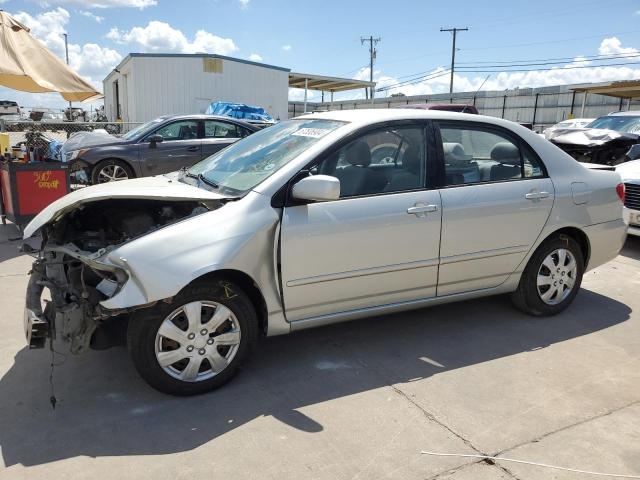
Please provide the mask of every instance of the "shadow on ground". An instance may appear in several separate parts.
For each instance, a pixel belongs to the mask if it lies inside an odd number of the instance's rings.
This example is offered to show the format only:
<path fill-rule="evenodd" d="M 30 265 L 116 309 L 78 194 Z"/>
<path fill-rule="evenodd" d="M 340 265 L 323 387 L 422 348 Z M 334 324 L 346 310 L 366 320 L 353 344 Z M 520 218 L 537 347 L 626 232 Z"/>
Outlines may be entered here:
<path fill-rule="evenodd" d="M 629 234 L 625 243 L 620 253 L 620 255 L 636 260 L 640 260 L 640 237 L 633 236 Z"/>
<path fill-rule="evenodd" d="M 59 405 L 53 412 L 50 405 L 49 351 L 17 351 L 14 364 L 0 381 L 0 444 L 5 464 L 36 465 L 81 455 L 98 456 L 162 454 L 191 450 L 260 416 L 273 416 L 293 427 L 308 432 L 320 432 L 324 426 L 296 410 L 302 407 L 394 384 L 412 381 L 455 369 L 548 346 L 610 327 L 628 319 L 631 311 L 626 305 L 588 290 L 582 290 L 572 307 L 558 317 L 541 319 L 525 316 L 512 309 L 505 297 L 489 298 L 337 325 L 264 340 L 252 360 L 235 380 L 216 392 L 192 398 L 174 398 L 154 392 L 138 378 L 123 348 L 89 353 L 82 357 L 56 357 L 55 384 Z"/>
<path fill-rule="evenodd" d="M 22 242 L 22 233 L 13 224 L 9 223 L 5 225 L 0 224 L 0 263 L 4 261 L 9 260 L 22 254 L 18 250 Z"/>

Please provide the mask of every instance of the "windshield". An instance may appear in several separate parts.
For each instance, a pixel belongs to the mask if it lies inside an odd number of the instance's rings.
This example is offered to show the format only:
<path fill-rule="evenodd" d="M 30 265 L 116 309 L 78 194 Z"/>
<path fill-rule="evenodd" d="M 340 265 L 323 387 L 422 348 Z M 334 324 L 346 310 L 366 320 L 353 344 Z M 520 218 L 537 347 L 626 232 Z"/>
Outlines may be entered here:
<path fill-rule="evenodd" d="M 612 115 L 610 116 L 605 116 L 598 118 L 589 124 L 588 127 L 591 128 L 608 129 L 620 132 L 640 134 L 640 116 L 632 116 Z"/>
<path fill-rule="evenodd" d="M 189 175 L 201 175 L 207 183 L 214 184 L 224 193 L 238 195 L 253 188 L 321 139 L 326 134 L 345 124 L 339 121 L 310 119 L 284 121 L 257 132 L 235 143 L 195 165 L 188 170 Z"/>
<path fill-rule="evenodd" d="M 164 121 L 166 120 L 166 117 L 160 117 L 155 119 L 138 126 L 126 133 L 122 135 L 122 138 L 129 140 L 135 139 L 143 136 L 152 130 Z"/>

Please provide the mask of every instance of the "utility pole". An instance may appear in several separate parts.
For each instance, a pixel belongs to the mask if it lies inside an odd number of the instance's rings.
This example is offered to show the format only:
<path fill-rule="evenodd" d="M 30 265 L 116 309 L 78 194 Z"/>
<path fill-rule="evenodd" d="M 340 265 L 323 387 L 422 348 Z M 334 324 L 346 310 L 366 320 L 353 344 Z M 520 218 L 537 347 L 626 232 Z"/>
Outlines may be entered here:
<path fill-rule="evenodd" d="M 457 28 L 455 27 L 447 29 L 441 28 L 440 31 L 443 32 L 452 32 L 453 36 L 452 49 L 451 72 L 450 73 L 450 93 L 453 93 L 453 87 L 455 66 L 456 44 L 456 37 L 458 32 L 463 31 L 468 31 L 468 28 Z"/>
<path fill-rule="evenodd" d="M 63 33 L 65 44 L 65 48 L 66 64 L 69 65 L 68 43 L 68 35 L 67 33 Z M 73 122 L 72 109 L 72 103 L 73 102 L 69 101 L 69 120 Z"/>
<path fill-rule="evenodd" d="M 361 37 L 361 45 L 363 45 L 367 42 L 369 43 L 370 65 L 370 82 L 373 82 L 373 69 L 374 63 L 376 56 L 377 51 L 375 47 L 377 43 L 381 41 L 380 37 L 375 38 L 371 36 L 367 38 L 365 37 Z M 369 91 L 369 95 L 373 103 L 374 95 L 374 87 L 370 87 Z"/>

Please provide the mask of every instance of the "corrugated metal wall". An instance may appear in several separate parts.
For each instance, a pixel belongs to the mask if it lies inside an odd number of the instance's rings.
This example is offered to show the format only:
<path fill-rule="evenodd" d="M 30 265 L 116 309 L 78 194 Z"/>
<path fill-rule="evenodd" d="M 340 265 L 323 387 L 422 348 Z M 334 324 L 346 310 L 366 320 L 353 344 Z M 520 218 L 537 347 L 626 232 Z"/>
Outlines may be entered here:
<path fill-rule="evenodd" d="M 373 107 L 370 100 L 355 100 L 312 103 L 308 103 L 307 111 L 373 108 L 393 108 L 408 104 L 425 103 L 467 103 L 475 105 L 481 114 L 503 118 L 514 121 L 533 124 L 537 131 L 568 118 L 573 110 L 573 117 L 581 117 L 583 94 L 569 90 L 570 86 L 554 86 L 552 87 L 530 88 L 501 91 L 463 92 L 451 94 L 440 94 L 406 97 L 396 97 L 376 98 Z M 589 94 L 586 100 L 584 118 L 594 118 L 621 109 L 620 99 L 599 95 Z M 303 113 L 303 102 L 289 102 L 289 118 Z M 640 110 L 640 101 L 634 100 L 629 106 L 626 100 L 622 102 L 622 109 Z"/>
<path fill-rule="evenodd" d="M 186 114 L 201 113 L 211 102 L 220 101 L 240 102 L 263 107 L 276 118 L 286 118 L 288 98 L 288 72 L 281 70 L 221 59 L 222 65 L 222 73 L 205 72 L 203 60 L 207 57 L 134 56 L 121 67 L 120 74 L 114 74 L 105 81 L 105 110 L 108 115 L 115 115 L 113 83 L 116 79 L 120 86 L 121 111 L 124 122 L 142 122 L 167 114 Z M 121 86 L 126 83 L 125 92 Z"/>

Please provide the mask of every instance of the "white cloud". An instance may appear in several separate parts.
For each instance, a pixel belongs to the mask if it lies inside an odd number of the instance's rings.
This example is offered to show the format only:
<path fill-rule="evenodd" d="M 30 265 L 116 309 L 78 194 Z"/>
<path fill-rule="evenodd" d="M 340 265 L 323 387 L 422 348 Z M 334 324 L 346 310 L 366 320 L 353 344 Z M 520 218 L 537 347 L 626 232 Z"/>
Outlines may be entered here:
<path fill-rule="evenodd" d="M 608 55 L 631 54 L 637 54 L 638 50 L 634 48 L 630 47 L 622 47 L 621 41 L 615 37 L 611 37 L 603 39 L 600 45 L 599 50 L 599 55 Z"/>
<path fill-rule="evenodd" d="M 244 9 L 248 8 L 248 6 L 250 2 L 250 0 L 238 0 L 241 8 Z"/>
<path fill-rule="evenodd" d="M 263 61 L 263 59 L 259 54 L 255 53 L 251 53 L 248 58 L 249 60 L 257 62 Z"/>
<path fill-rule="evenodd" d="M 290 45 L 283 45 L 282 48 L 282 50 L 286 51 L 290 51 L 292 48 L 292 46 Z"/>
<path fill-rule="evenodd" d="M 40 3 L 45 6 L 54 5 L 68 5 L 77 6 L 85 8 L 99 8 L 103 9 L 110 8 L 117 8 L 121 7 L 128 8 L 137 8 L 141 10 L 148 7 L 157 5 L 157 0 L 47 0 Z"/>
<path fill-rule="evenodd" d="M 68 46 L 70 67 L 89 81 L 100 90 L 102 90 L 101 79 L 113 68 L 119 63 L 122 57 L 117 51 L 94 43 L 87 43 L 83 45 L 70 42 Z M 64 62 L 65 57 L 64 34 L 70 19 L 70 12 L 58 6 L 56 9 L 44 12 L 34 16 L 24 12 L 20 12 L 14 15 L 16 19 L 30 28 L 31 33 Z"/>
<path fill-rule="evenodd" d="M 146 52 L 204 53 L 215 53 L 225 55 L 230 54 L 238 50 L 232 39 L 219 37 L 204 30 L 197 31 L 193 40 L 189 40 L 181 30 L 173 28 L 169 23 L 158 21 L 151 21 L 144 27 L 134 27 L 129 31 L 122 31 L 115 27 L 108 32 L 106 37 L 118 43 L 134 45 Z"/>
<path fill-rule="evenodd" d="M 93 13 L 89 11 L 79 11 L 78 13 L 81 15 L 86 17 L 92 19 L 98 23 L 102 23 L 103 20 L 104 22 L 105 17 L 100 16 Z"/>

